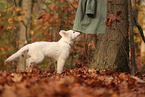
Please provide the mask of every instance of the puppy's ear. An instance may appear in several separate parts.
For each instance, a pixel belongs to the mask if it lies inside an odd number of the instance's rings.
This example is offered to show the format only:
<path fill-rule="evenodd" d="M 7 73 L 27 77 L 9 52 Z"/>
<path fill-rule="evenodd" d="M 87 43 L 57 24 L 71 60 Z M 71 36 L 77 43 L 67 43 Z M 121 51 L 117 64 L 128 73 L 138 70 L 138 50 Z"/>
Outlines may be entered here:
<path fill-rule="evenodd" d="M 66 33 L 66 31 L 64 30 L 62 30 L 58 33 L 62 36 L 64 36 Z"/>

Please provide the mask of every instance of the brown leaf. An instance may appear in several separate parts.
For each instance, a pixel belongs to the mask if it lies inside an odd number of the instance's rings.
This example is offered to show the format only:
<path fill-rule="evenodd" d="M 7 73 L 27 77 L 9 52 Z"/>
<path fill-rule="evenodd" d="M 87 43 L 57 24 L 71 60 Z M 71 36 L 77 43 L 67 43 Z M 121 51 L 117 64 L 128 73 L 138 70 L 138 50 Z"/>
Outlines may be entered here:
<path fill-rule="evenodd" d="M 109 13 L 107 17 L 110 19 L 115 20 L 116 19 L 116 15 L 110 14 Z"/>
<path fill-rule="evenodd" d="M 16 83 L 21 81 L 22 79 L 22 74 L 20 74 L 12 73 L 11 76 L 12 81 L 16 82 Z"/>
<path fill-rule="evenodd" d="M 112 26 L 114 19 L 118 24 L 119 22 L 119 17 L 122 13 L 122 11 L 119 11 L 115 14 L 108 14 L 107 16 L 107 20 L 105 22 L 106 27 L 109 28 Z"/>
<path fill-rule="evenodd" d="M 112 19 L 107 18 L 107 20 L 105 21 L 105 25 L 108 29 L 109 28 L 111 27 L 113 23 Z"/>
<path fill-rule="evenodd" d="M 128 75 L 127 77 L 126 73 L 120 73 L 119 76 L 120 80 L 128 80 Z"/>
<path fill-rule="evenodd" d="M 119 22 L 119 17 L 122 13 L 122 11 L 118 11 L 116 15 L 116 22 L 120 23 Z"/>
<path fill-rule="evenodd" d="M 43 18 L 47 13 L 45 11 L 44 13 L 40 13 L 42 14 L 38 17 L 36 18 L 39 20 Z"/>
<path fill-rule="evenodd" d="M 117 17 L 122 14 L 122 11 L 118 11 L 117 13 Z"/>

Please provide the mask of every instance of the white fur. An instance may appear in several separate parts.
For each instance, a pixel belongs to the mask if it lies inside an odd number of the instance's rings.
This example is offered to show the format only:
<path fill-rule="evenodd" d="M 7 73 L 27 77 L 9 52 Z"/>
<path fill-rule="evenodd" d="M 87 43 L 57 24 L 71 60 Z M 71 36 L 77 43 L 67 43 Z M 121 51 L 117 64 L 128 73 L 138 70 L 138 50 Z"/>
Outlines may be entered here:
<path fill-rule="evenodd" d="M 18 51 L 14 54 L 9 57 L 6 61 L 7 62 L 9 62 L 17 58 L 22 55 L 22 54 L 24 51 L 28 51 L 27 53 L 28 57 L 26 61 L 26 65 L 29 66 L 33 66 L 35 64 L 41 63 L 44 59 L 46 57 L 52 58 L 57 61 L 57 73 L 61 73 L 63 69 L 63 67 L 67 58 L 69 55 L 71 47 L 70 45 L 72 45 L 74 40 L 80 33 L 79 32 L 75 32 L 72 30 L 70 30 L 66 31 L 62 30 L 58 33 L 60 34 L 62 38 L 57 42 L 35 42 L 27 45 L 23 47 Z"/>

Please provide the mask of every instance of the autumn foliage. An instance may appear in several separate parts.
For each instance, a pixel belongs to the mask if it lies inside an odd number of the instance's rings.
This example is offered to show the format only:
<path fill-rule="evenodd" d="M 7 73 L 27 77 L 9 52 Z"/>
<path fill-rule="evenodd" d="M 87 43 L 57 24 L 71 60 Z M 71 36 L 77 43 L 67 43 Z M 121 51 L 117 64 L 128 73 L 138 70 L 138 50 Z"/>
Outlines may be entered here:
<path fill-rule="evenodd" d="M 29 33 L 31 37 L 26 41 L 32 42 L 41 41 L 58 41 L 60 38 L 59 31 L 63 29 L 65 30 L 72 29 L 73 23 L 75 16 L 76 11 L 71 5 L 72 3 L 74 7 L 77 8 L 78 2 L 78 0 L 72 0 L 71 2 L 67 2 L 64 0 L 55 0 L 47 2 L 45 1 L 47 0 L 40 0 L 41 4 L 38 4 L 38 0 L 32 0 L 35 1 L 33 7 L 33 12 L 31 15 L 32 20 L 30 21 L 31 23 L 31 29 Z M 16 63 L 17 61 L 12 64 L 4 66 L 4 62 L 6 59 L 7 58 L 14 53 L 19 49 L 19 37 L 20 23 L 23 23 L 23 21 L 26 17 L 24 16 L 24 12 L 22 12 L 22 10 L 21 6 L 16 5 L 15 2 L 17 0 L 13 0 L 10 2 L 8 2 L 4 0 L 3 0 L 1 1 L 0 2 L 1 7 L 0 14 L 0 39 L 1 37 L 0 42 L 1 46 L 0 47 L 0 69 L 3 70 L 15 70 L 17 65 Z M 42 5 L 39 7 L 41 7 L 37 12 L 36 10 L 38 6 L 38 5 Z M 47 8 L 43 8 L 44 5 Z M 41 64 L 41 66 L 45 68 L 45 66 L 42 66 Z M 23 0 L 19 0 L 17 1 L 21 1 Z M 49 62 L 50 64 L 52 63 L 50 62 Z M 18 2 L 21 3 L 23 2 Z M 26 9 L 25 12 L 27 11 Z"/>
<path fill-rule="evenodd" d="M 143 97 L 145 94 L 145 81 L 142 81 L 145 79 L 145 75 L 143 75 L 140 73 L 136 73 L 135 76 L 131 76 L 130 74 L 122 73 L 116 73 L 115 71 L 107 69 L 101 71 L 87 68 L 88 67 L 81 67 L 83 68 L 71 69 L 65 69 L 61 75 L 59 76 L 55 75 L 55 71 L 49 70 L 51 71 L 43 72 L 37 68 L 38 69 L 35 68 L 32 73 L 23 72 L 19 73 L 15 72 L 16 73 L 10 72 L 0 72 L 0 96 L 5 97 L 16 97 L 20 96 L 27 97 L 137 97 Z M 137 79 L 133 77 L 135 77 L 139 78 Z"/>

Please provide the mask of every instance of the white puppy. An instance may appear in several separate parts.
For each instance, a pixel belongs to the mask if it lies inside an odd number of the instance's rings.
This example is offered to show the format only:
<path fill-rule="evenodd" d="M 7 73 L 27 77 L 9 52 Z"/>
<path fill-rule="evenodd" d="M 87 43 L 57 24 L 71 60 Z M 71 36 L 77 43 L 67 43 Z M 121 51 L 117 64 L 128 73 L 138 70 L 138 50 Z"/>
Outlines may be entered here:
<path fill-rule="evenodd" d="M 31 67 L 35 64 L 41 63 L 44 59 L 46 57 L 52 58 L 57 61 L 57 73 L 62 73 L 63 67 L 67 58 L 68 58 L 70 52 L 71 46 L 73 43 L 75 38 L 80 34 L 79 32 L 75 32 L 72 30 L 64 31 L 66 30 L 62 30 L 58 33 L 60 34 L 62 38 L 57 42 L 36 42 L 29 44 L 27 44 L 27 45 L 23 47 L 14 54 L 9 57 L 6 61 L 7 62 L 9 62 L 17 58 L 22 55 L 23 52 L 26 51 L 27 51 L 28 58 L 27 58 L 26 62 L 26 66 Z M 31 72 L 32 70 L 33 69 L 28 70 Z"/>

